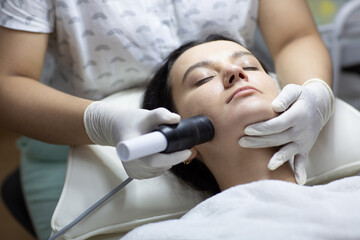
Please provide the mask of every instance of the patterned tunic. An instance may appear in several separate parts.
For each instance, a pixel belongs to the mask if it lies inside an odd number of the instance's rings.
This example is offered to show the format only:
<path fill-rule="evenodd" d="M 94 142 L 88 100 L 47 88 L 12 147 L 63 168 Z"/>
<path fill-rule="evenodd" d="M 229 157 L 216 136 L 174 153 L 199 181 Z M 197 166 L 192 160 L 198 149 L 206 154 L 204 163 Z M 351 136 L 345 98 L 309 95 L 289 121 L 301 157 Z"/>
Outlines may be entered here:
<path fill-rule="evenodd" d="M 50 33 L 50 37 L 44 69 L 41 81 L 46 84 L 62 91 L 81 97 L 97 100 L 105 97 L 115 92 L 144 84 L 168 53 L 187 41 L 194 40 L 212 33 L 218 33 L 234 38 L 243 43 L 246 47 L 250 48 L 255 34 L 258 5 L 258 0 L 128 0 L 1 0 L 0 7 L 0 26 L 24 31 Z"/>

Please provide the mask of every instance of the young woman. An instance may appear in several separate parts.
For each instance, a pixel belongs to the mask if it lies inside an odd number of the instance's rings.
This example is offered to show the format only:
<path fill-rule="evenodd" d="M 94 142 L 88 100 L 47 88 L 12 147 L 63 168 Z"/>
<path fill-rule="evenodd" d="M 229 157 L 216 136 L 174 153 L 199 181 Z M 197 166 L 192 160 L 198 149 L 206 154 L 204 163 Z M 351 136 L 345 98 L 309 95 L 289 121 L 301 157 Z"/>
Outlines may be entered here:
<path fill-rule="evenodd" d="M 278 149 L 273 147 L 255 149 L 239 147 L 239 139 L 243 137 L 247 125 L 271 119 L 278 115 L 272 108 L 271 103 L 279 94 L 276 82 L 269 76 L 255 56 L 245 48 L 233 40 L 216 35 L 203 40 L 191 42 L 179 48 L 170 55 L 163 66 L 158 70 L 151 81 L 144 97 L 143 107 L 150 109 L 164 107 L 179 114 L 184 118 L 200 114 L 208 116 L 213 122 L 215 129 L 215 135 L 212 141 L 193 147 L 189 162 L 180 163 L 172 168 L 173 172 L 195 188 L 217 194 L 200 203 L 179 219 L 148 224 L 135 229 L 123 237 L 122 240 L 143 239 L 300 239 L 357 239 L 360 235 L 358 228 L 359 215 L 354 213 L 354 209 L 359 209 L 357 200 L 360 196 L 360 177 L 347 178 L 324 185 L 311 187 L 294 184 L 295 180 L 289 161 L 272 171 L 272 166 L 268 166 L 269 160 Z"/>
<path fill-rule="evenodd" d="M 156 72 L 145 93 L 143 107 L 147 109 L 154 109 L 160 107 L 164 107 L 171 111 L 176 112 L 185 118 L 201 114 L 205 115 L 211 119 L 215 128 L 215 135 L 212 141 L 197 146 L 192 149 L 191 163 L 187 164 L 182 163 L 173 167 L 173 172 L 198 189 L 216 193 L 229 187 L 262 179 L 279 179 L 294 182 L 293 172 L 288 162 L 275 171 L 269 170 L 267 164 L 278 148 L 242 148 L 238 143 L 240 138 L 244 136 L 244 128 L 253 123 L 264 121 L 273 118 L 277 115 L 270 104 L 280 92 L 273 78 L 268 75 L 262 65 L 252 53 L 238 43 L 228 38 L 218 35 L 211 35 L 204 40 L 191 42 L 184 45 L 170 54 L 164 65 Z"/>

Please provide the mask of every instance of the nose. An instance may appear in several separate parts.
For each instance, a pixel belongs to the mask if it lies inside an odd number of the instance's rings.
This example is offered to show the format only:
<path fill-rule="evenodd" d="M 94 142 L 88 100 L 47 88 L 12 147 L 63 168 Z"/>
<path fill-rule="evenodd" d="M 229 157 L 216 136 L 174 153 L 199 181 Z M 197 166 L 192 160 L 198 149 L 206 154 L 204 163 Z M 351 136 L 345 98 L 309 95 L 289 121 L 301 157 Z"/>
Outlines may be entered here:
<path fill-rule="evenodd" d="M 224 77 L 224 84 L 225 88 L 231 87 L 233 85 L 237 82 L 240 81 L 248 81 L 248 77 L 242 67 L 234 65 L 230 65 L 225 68 Z"/>

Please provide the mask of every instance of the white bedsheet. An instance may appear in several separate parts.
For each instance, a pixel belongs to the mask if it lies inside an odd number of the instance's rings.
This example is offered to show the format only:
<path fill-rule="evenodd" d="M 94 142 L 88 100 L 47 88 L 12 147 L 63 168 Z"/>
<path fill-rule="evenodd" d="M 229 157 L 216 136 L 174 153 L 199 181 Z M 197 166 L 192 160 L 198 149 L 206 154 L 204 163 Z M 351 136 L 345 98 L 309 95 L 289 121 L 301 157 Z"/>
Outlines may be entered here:
<path fill-rule="evenodd" d="M 360 239 L 360 176 L 355 176 L 332 182 L 328 184 L 311 187 L 298 185 L 276 180 L 263 180 L 231 188 L 208 199 L 199 204 L 180 219 L 148 224 L 137 228 L 125 235 L 121 240 L 144 239 L 253 239 L 317 239 Z"/>

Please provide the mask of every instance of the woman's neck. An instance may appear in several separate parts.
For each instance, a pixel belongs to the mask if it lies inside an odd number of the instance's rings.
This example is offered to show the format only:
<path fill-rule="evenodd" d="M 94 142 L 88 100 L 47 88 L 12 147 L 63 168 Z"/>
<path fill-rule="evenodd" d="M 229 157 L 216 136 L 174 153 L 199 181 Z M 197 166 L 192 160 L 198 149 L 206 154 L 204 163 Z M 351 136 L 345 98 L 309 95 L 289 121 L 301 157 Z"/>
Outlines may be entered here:
<path fill-rule="evenodd" d="M 236 146 L 236 151 L 223 149 L 220 151 L 210 151 L 214 153 L 207 154 L 207 156 L 203 156 L 205 164 L 206 164 L 215 177 L 222 191 L 230 187 L 255 181 L 265 179 L 277 179 L 291 182 L 295 182 L 294 174 L 289 163 L 286 163 L 274 171 L 269 170 L 267 166 L 270 159 L 278 149 L 274 148 L 251 149 L 249 148 L 246 149 Z"/>

